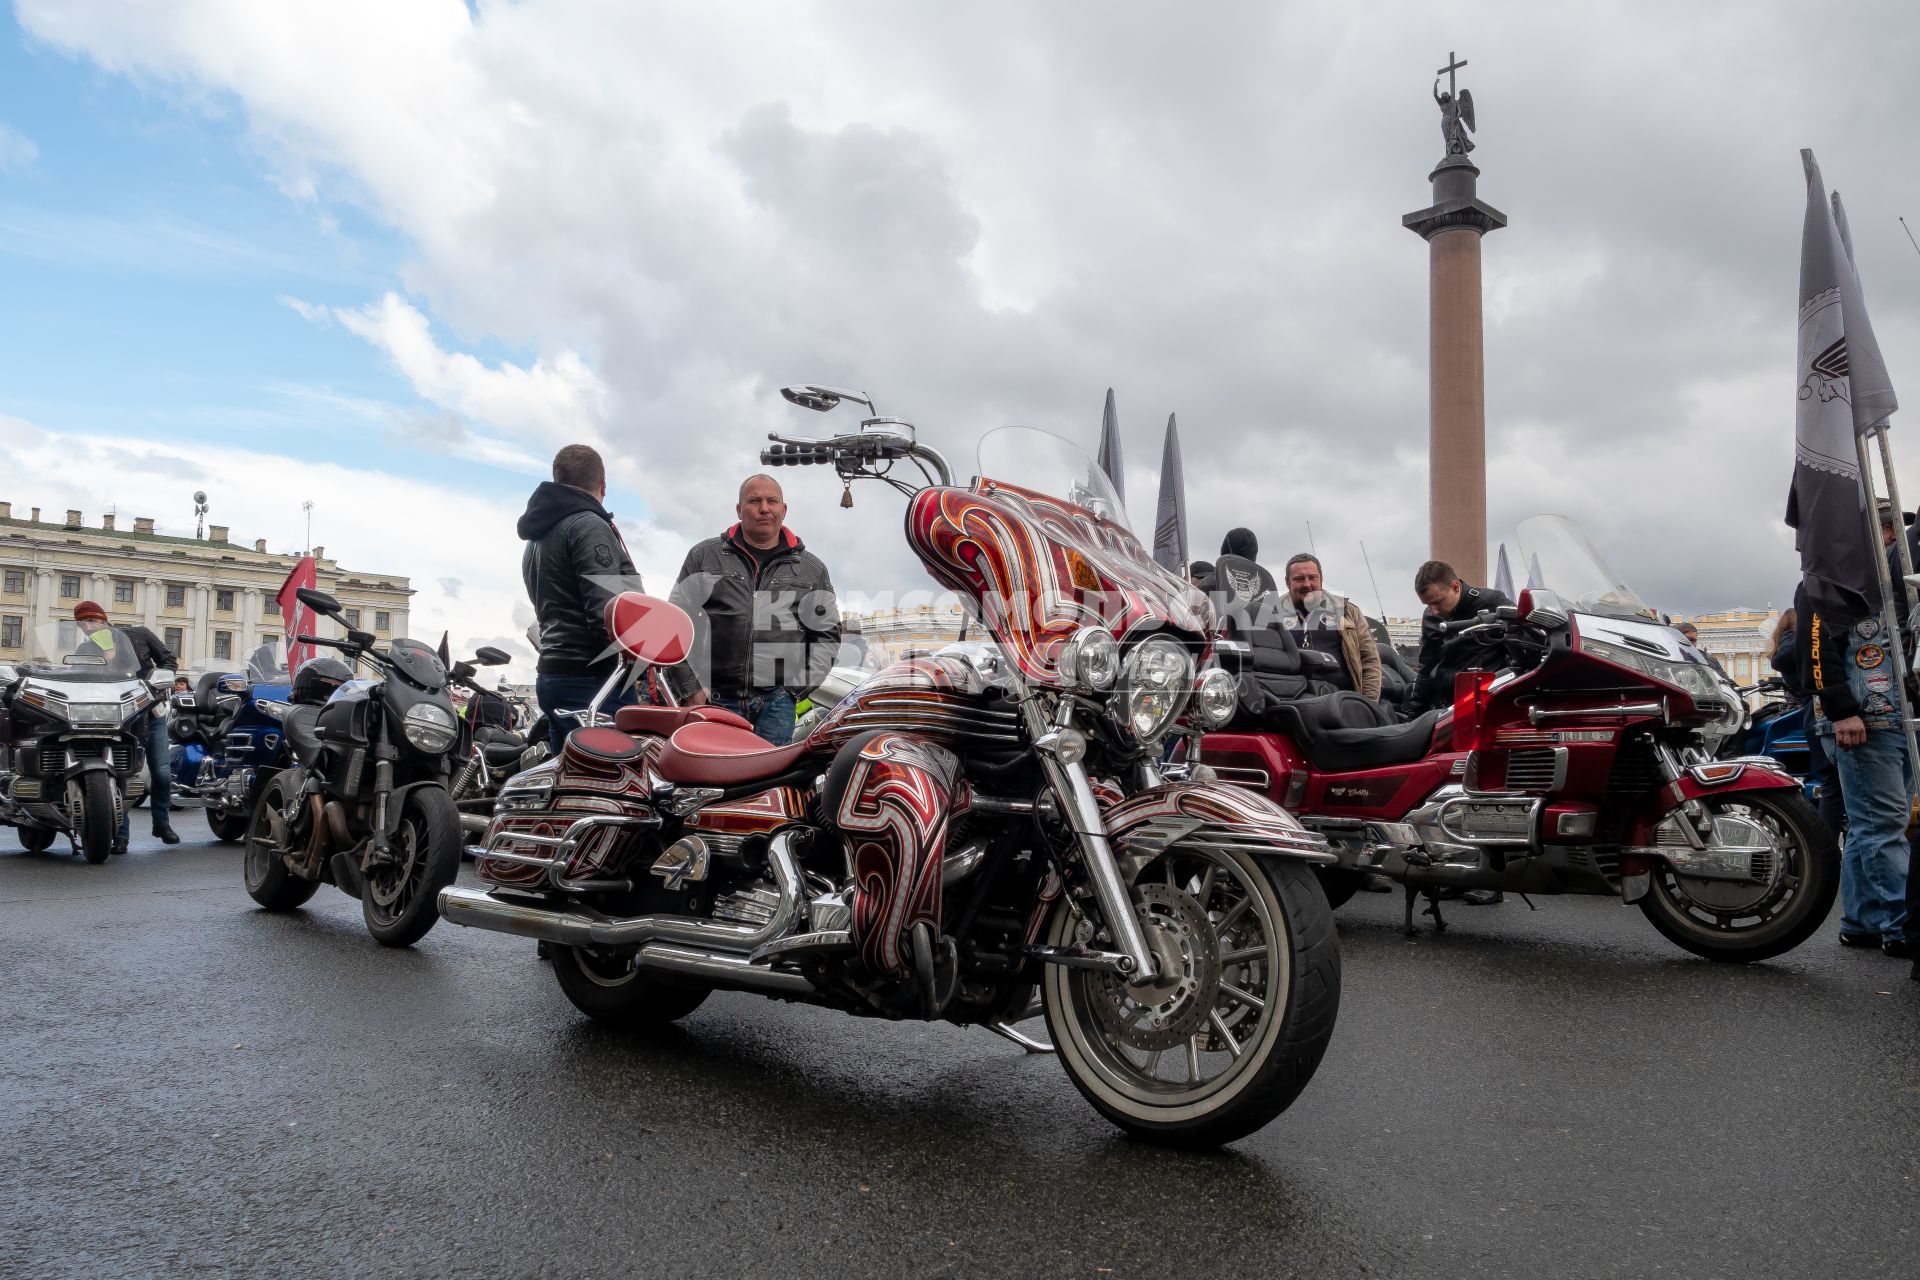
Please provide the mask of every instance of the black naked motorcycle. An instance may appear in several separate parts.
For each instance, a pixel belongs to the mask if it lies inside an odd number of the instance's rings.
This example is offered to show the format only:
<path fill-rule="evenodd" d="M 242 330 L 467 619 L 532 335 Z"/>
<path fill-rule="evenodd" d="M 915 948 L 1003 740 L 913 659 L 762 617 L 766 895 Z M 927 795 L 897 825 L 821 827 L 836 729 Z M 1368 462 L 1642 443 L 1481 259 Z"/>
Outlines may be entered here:
<path fill-rule="evenodd" d="M 385 650 L 376 649 L 374 635 L 348 627 L 344 641 L 303 635 L 297 641 L 340 650 L 347 661 L 313 658 L 296 672 L 283 726 L 294 762 L 264 783 L 247 831 L 244 871 L 248 895 L 269 912 L 297 909 L 325 882 L 361 900 L 367 930 L 381 945 L 406 946 L 418 941 L 437 921 L 436 894 L 456 879 L 462 848 L 459 813 L 447 789 L 460 733 L 448 689 L 449 673 L 431 648 L 414 640 L 397 639 Z M 345 626 L 341 605 L 326 593 L 302 587 L 300 601 Z M 379 674 L 376 679 L 354 679 L 354 669 L 363 662 Z"/>

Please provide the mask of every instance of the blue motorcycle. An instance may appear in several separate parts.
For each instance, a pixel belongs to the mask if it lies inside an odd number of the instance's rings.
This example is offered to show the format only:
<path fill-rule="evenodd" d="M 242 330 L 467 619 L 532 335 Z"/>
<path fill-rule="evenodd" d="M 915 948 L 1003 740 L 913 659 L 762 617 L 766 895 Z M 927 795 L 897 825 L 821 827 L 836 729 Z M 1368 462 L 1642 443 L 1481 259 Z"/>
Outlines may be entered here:
<path fill-rule="evenodd" d="M 1810 748 L 1805 734 L 1802 704 L 1786 699 L 1781 680 L 1770 678 L 1738 690 L 1744 695 L 1756 693 L 1768 695 L 1768 700 L 1749 714 L 1745 731 L 1728 739 L 1719 752 L 1723 758 L 1746 756 L 1768 756 L 1776 760 L 1804 786 L 1810 800 L 1817 802 L 1813 786 L 1808 780 L 1811 763 Z"/>
<path fill-rule="evenodd" d="M 212 834 L 223 843 L 243 839 L 259 790 L 272 775 L 289 764 L 289 752 L 282 724 L 289 702 L 291 681 L 284 671 L 251 679 L 247 673 L 212 671 L 200 676 L 192 691 L 173 695 L 168 733 L 172 741 L 172 784 L 175 795 L 201 799 Z"/>

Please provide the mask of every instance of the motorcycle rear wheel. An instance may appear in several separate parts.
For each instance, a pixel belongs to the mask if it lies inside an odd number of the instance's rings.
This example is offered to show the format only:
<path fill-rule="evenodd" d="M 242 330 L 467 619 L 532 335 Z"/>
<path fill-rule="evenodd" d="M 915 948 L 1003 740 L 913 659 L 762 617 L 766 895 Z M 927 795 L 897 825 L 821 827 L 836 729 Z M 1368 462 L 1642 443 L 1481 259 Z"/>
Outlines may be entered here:
<path fill-rule="evenodd" d="M 1725 962 L 1748 962 L 1772 958 L 1795 948 L 1816 932 L 1828 915 L 1839 888 L 1841 857 L 1837 846 L 1813 805 L 1797 790 L 1739 792 L 1701 800 L 1713 814 L 1746 818 L 1760 824 L 1770 835 L 1776 853 L 1770 882 L 1749 892 L 1749 886 L 1679 877 L 1665 864 L 1654 867 L 1648 892 L 1639 903 L 1652 926 L 1674 944 L 1707 959 Z"/>
<path fill-rule="evenodd" d="M 556 945 L 551 948 L 552 971 L 572 1005 L 597 1022 L 620 1030 L 641 1030 L 663 1026 L 693 1013 L 711 993 L 711 988 L 637 970 L 631 956 L 621 956 L 580 948 Z"/>
<path fill-rule="evenodd" d="M 244 839 L 249 829 L 251 814 L 244 809 L 232 811 L 208 809 L 206 816 L 209 827 L 216 840 L 222 843 L 232 843 Z"/>
<path fill-rule="evenodd" d="M 319 888 L 319 881 L 304 879 L 293 874 L 284 861 L 284 827 L 282 813 L 293 789 L 292 770 L 277 775 L 262 787 L 249 818 L 243 855 L 243 875 L 248 895 L 264 910 L 272 912 L 292 911 L 307 902 Z"/>
<path fill-rule="evenodd" d="M 1353 897 L 1365 883 L 1369 872 L 1324 865 L 1315 865 L 1314 871 L 1327 897 L 1330 910 L 1337 910 Z"/>
<path fill-rule="evenodd" d="M 17 837 L 22 848 L 30 853 L 40 853 L 50 848 L 59 834 L 54 828 L 39 826 L 23 826 L 17 827 Z"/>
<path fill-rule="evenodd" d="M 1096 1110 L 1131 1135 L 1154 1144 L 1186 1149 L 1210 1149 L 1255 1132 L 1291 1105 L 1312 1077 L 1332 1035 L 1339 1002 L 1340 964 L 1331 911 L 1320 883 L 1307 864 L 1176 844 L 1142 870 L 1135 882 L 1135 900 L 1163 978 L 1147 988 L 1130 988 L 1117 974 L 1046 965 L 1041 986 L 1050 1035 L 1070 1079 Z M 1061 947 L 1073 942 L 1078 918 L 1063 902 L 1054 917 L 1048 941 Z"/>

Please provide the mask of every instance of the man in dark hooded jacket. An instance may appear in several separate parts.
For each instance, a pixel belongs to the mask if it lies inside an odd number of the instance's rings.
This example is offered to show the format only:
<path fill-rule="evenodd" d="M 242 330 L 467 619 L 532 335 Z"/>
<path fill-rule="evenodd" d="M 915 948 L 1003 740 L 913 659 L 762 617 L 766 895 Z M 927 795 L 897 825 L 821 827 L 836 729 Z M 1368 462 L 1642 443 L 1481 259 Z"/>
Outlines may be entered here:
<path fill-rule="evenodd" d="M 604 461 L 593 447 L 574 443 L 555 454 L 551 480 L 539 484 L 517 524 L 517 533 L 527 543 L 522 564 L 523 580 L 537 616 L 539 655 L 535 687 L 537 700 L 548 718 L 551 747 L 557 752 L 578 721 L 558 712 L 584 709 L 619 662 L 604 621 L 607 601 L 623 590 L 642 590 L 641 582 L 610 513 L 602 506 L 606 490 Z M 638 701 L 631 686 L 605 698 L 603 711 Z"/>

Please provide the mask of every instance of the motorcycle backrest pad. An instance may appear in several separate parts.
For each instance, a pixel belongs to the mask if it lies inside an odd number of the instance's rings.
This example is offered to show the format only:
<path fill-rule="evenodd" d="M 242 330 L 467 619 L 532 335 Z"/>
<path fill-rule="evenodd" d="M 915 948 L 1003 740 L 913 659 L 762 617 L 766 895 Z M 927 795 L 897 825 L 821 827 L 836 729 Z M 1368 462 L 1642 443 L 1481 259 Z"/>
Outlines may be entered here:
<path fill-rule="evenodd" d="M 691 649 L 694 633 L 693 622 L 684 611 L 671 602 L 636 592 L 623 592 L 608 600 L 603 618 L 610 638 L 629 658 L 656 665 L 669 665 L 684 661 Z"/>

